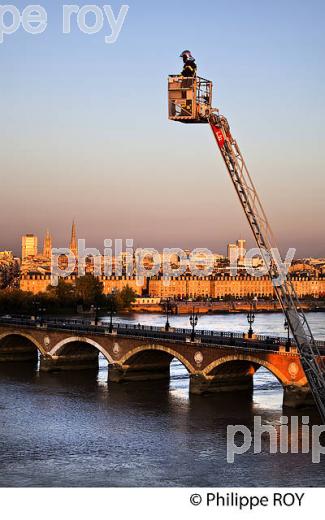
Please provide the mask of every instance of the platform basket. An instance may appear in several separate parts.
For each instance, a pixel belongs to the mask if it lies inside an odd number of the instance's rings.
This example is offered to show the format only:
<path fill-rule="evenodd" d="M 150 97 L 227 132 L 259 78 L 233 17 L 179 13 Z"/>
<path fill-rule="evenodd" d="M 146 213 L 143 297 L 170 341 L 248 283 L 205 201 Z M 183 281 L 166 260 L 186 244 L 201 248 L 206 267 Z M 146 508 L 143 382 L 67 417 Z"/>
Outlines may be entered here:
<path fill-rule="evenodd" d="M 168 77 L 168 94 L 169 116 L 170 120 L 178 121 L 184 123 L 209 123 L 208 119 L 212 109 L 212 82 L 201 77 L 187 78 L 180 75 L 172 75 Z"/>

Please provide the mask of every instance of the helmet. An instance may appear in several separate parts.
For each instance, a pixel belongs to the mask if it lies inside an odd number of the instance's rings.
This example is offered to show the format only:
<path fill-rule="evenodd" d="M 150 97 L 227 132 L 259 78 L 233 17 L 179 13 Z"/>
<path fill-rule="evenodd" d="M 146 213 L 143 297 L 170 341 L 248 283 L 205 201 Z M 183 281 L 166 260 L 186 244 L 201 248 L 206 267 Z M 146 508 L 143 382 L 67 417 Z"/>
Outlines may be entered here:
<path fill-rule="evenodd" d="M 190 60 L 194 60 L 193 55 L 192 57 L 191 51 L 187 50 L 185 50 L 181 53 L 180 57 L 183 58 L 185 57 L 186 58 Z"/>

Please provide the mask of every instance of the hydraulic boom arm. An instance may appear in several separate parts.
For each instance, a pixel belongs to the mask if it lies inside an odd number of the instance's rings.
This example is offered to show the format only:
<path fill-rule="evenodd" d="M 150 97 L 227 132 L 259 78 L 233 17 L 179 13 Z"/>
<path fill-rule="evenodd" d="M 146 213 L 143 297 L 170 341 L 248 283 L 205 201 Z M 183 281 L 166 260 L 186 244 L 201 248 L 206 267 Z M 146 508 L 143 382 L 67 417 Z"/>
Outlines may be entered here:
<path fill-rule="evenodd" d="M 274 237 L 261 203 L 237 143 L 231 136 L 229 125 L 225 117 L 218 114 L 212 113 L 209 118 L 209 122 L 230 176 L 265 263 L 268 267 L 270 276 L 278 299 L 280 303 L 299 351 L 302 365 L 323 422 L 325 425 L 325 366 L 303 311 L 300 306 L 298 298 L 292 283 L 281 270 L 271 253 L 272 249 L 276 247 Z"/>

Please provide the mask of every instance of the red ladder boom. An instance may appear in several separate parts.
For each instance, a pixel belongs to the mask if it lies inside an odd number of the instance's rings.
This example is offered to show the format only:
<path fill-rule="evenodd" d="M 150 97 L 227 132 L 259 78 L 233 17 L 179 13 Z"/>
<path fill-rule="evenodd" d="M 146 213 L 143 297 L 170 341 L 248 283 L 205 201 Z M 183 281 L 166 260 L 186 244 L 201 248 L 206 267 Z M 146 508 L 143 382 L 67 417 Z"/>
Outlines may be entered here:
<path fill-rule="evenodd" d="M 263 208 L 257 192 L 237 143 L 231 135 L 229 124 L 225 117 L 211 112 L 209 122 L 231 179 L 264 261 L 268 269 L 276 294 L 295 340 L 300 354 L 301 363 L 323 422 L 325 423 L 325 366 L 304 313 L 301 307 L 292 282 L 280 268 L 271 252 L 276 248 L 274 236 Z"/>

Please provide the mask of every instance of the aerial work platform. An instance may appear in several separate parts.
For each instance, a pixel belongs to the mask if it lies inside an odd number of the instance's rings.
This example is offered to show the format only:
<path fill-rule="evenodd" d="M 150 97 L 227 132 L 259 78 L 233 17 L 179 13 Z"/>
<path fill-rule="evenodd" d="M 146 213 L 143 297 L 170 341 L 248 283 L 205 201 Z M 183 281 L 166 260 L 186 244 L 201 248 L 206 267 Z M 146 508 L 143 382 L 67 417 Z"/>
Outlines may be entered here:
<path fill-rule="evenodd" d="M 180 75 L 170 75 L 168 81 L 169 119 L 185 123 L 209 123 L 209 119 L 212 109 L 212 82 L 200 77 L 184 77 Z"/>
<path fill-rule="evenodd" d="M 323 424 L 325 424 L 325 363 L 301 306 L 293 283 L 273 253 L 277 250 L 273 233 L 251 176 L 248 170 L 243 156 L 236 141 L 232 136 L 227 119 L 216 110 L 212 108 L 212 82 L 200 77 L 184 77 L 180 75 L 173 75 L 168 77 L 168 89 L 169 119 L 185 123 L 209 123 L 230 177 L 256 241 L 265 265 L 268 270 L 274 289 L 300 353 L 300 360 L 320 414 Z"/>

